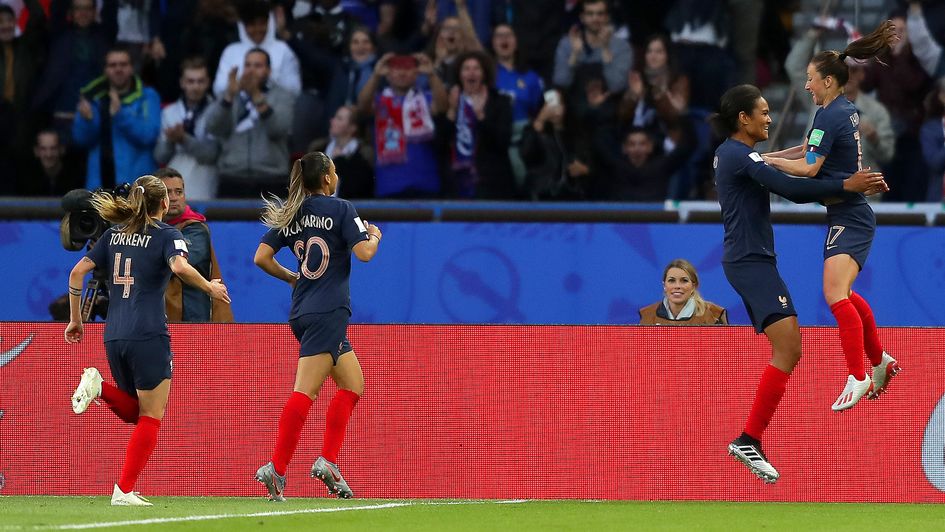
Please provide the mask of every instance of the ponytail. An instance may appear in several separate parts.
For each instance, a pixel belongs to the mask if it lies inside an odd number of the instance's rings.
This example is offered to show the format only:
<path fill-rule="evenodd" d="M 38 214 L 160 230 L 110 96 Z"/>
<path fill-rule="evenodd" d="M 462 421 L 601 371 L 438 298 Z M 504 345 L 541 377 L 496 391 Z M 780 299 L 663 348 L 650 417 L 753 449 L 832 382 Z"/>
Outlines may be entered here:
<path fill-rule="evenodd" d="M 146 226 L 156 226 L 152 216 L 157 214 L 161 207 L 161 203 L 167 196 L 167 189 L 163 182 L 153 175 L 146 175 L 138 178 L 132 185 L 127 198 L 116 196 L 108 192 L 97 192 L 92 194 L 91 202 L 93 207 L 102 218 L 114 225 L 120 226 L 121 232 L 129 234 L 142 232 Z"/>
<path fill-rule="evenodd" d="M 833 76 L 841 87 L 845 85 L 849 78 L 849 68 L 845 61 L 847 57 L 859 60 L 867 60 L 875 57 L 879 63 L 884 64 L 878 57 L 896 41 L 896 35 L 895 26 L 890 19 L 881 24 L 871 33 L 850 43 L 842 52 L 827 50 L 820 52 L 814 56 L 811 62 L 822 78 Z"/>
<path fill-rule="evenodd" d="M 330 157 L 321 152 L 310 152 L 294 162 L 290 172 L 287 200 L 283 201 L 277 196 L 270 193 L 268 198 L 264 197 L 264 209 L 260 220 L 268 227 L 274 229 L 283 229 L 291 223 L 297 214 L 305 198 L 309 195 L 310 191 L 318 189 L 322 177 L 329 172 L 331 165 Z"/>

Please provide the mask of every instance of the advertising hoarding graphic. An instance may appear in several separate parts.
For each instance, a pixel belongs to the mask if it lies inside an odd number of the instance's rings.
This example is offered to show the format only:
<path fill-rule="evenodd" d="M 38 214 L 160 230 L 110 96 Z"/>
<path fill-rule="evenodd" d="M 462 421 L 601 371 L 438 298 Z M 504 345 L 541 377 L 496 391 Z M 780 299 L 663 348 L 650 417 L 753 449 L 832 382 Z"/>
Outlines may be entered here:
<path fill-rule="evenodd" d="M 783 476 L 775 485 L 764 485 L 725 453 L 728 442 L 741 432 L 760 375 L 771 355 L 767 341 L 747 327 L 711 327 L 424 325 L 353 325 L 348 331 L 365 373 L 366 391 L 353 414 L 339 461 L 346 479 L 359 496 L 393 498 L 546 498 L 670 500 L 945 502 L 945 328 L 882 328 L 879 336 L 904 369 L 878 401 L 864 400 L 842 416 L 829 410 L 846 379 L 846 369 L 835 328 L 802 328 L 804 356 L 788 384 L 782 404 L 764 436 L 764 450 Z M 174 371 L 170 400 L 155 452 L 136 488 L 147 495 L 212 495 L 263 496 L 265 490 L 252 479 L 256 468 L 269 460 L 281 408 L 291 392 L 299 348 L 287 325 L 171 325 Z M 88 324 L 84 341 L 75 347 L 62 341 L 63 323 L 0 323 L 1 350 L 33 335 L 28 345 L 0 369 L 0 471 L 6 479 L 1 494 L 109 494 L 119 473 L 131 427 L 120 422 L 105 406 L 94 404 L 80 417 L 71 412 L 70 397 L 84 367 L 95 365 L 111 381 L 102 343 L 102 324 Z M 321 448 L 325 411 L 336 387 L 327 383 L 313 406 L 288 474 L 287 497 L 324 496 L 324 487 L 309 478 L 309 469 Z"/>

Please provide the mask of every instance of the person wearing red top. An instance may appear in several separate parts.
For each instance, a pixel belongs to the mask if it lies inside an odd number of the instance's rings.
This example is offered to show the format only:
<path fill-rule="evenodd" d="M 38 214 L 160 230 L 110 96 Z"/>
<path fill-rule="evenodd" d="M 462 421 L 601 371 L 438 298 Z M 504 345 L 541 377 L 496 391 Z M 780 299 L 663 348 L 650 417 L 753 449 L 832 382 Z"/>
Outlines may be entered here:
<path fill-rule="evenodd" d="M 184 179 L 178 171 L 170 167 L 155 171 L 154 175 L 162 180 L 168 190 L 169 208 L 164 217 L 164 222 L 179 229 L 182 233 L 190 251 L 189 257 L 191 265 L 206 279 L 218 279 L 222 278 L 217 260 L 212 246 L 206 217 L 195 211 L 187 204 L 184 186 Z M 212 299 L 202 292 L 185 285 L 173 277 L 165 294 L 165 303 L 168 322 L 205 322 L 232 323 L 234 319 L 229 303 Z"/>

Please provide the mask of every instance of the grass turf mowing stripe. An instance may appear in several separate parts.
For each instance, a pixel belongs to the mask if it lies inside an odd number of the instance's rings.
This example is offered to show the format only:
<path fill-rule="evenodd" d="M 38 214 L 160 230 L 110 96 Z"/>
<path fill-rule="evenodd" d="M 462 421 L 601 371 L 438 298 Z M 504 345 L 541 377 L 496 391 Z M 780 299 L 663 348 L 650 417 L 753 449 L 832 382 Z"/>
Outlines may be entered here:
<path fill-rule="evenodd" d="M 253 517 L 269 517 L 304 514 L 345 512 L 350 511 L 373 510 L 386 509 L 411 506 L 438 506 L 484 504 L 519 504 L 529 501 L 525 499 L 513 499 L 492 501 L 478 500 L 434 502 L 396 502 L 373 505 L 343 507 L 315 508 L 294 510 L 202 515 L 187 516 L 90 523 L 38 526 L 0 526 L 0 530 L 79 530 L 125 526 L 146 525 L 201 521 Z"/>

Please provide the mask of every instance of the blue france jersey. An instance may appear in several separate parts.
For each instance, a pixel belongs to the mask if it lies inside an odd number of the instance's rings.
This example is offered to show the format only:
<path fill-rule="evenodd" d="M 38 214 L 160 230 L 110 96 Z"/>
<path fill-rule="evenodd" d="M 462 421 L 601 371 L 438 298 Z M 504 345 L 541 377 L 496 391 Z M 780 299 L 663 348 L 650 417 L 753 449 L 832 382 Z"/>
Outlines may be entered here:
<path fill-rule="evenodd" d="M 770 221 L 770 202 L 768 189 L 754 179 L 755 175 L 767 167 L 762 158 L 753 148 L 730 138 L 724 141 L 716 151 L 714 161 L 715 174 L 718 197 L 721 206 L 722 216 L 725 232 L 723 262 L 733 262 L 750 255 L 775 257 L 773 230 Z"/>
<path fill-rule="evenodd" d="M 109 283 L 109 301 L 104 340 L 138 340 L 160 335 L 168 335 L 164 296 L 171 274 L 169 261 L 172 256 L 187 256 L 187 248 L 183 236 L 179 230 L 162 222 L 157 222 L 157 227 L 148 226 L 140 233 L 127 234 L 109 227 L 86 256 L 108 275 Z"/>
<path fill-rule="evenodd" d="M 844 95 L 840 95 L 827 105 L 816 111 L 812 126 L 807 136 L 807 151 L 826 158 L 815 178 L 820 179 L 843 180 L 862 168 L 862 153 L 859 130 L 859 115 L 854 105 Z M 851 194 L 845 196 L 847 205 L 867 203 L 863 194 Z"/>
<path fill-rule="evenodd" d="M 294 220 L 282 230 L 271 229 L 260 240 L 275 250 L 288 246 L 299 261 L 298 271 L 299 279 L 294 287 L 289 319 L 312 313 L 324 313 L 340 308 L 350 309 L 349 281 L 351 266 L 351 248 L 357 243 L 368 239 L 368 234 L 353 205 L 347 200 L 318 194 L 310 196 L 304 200 Z"/>

